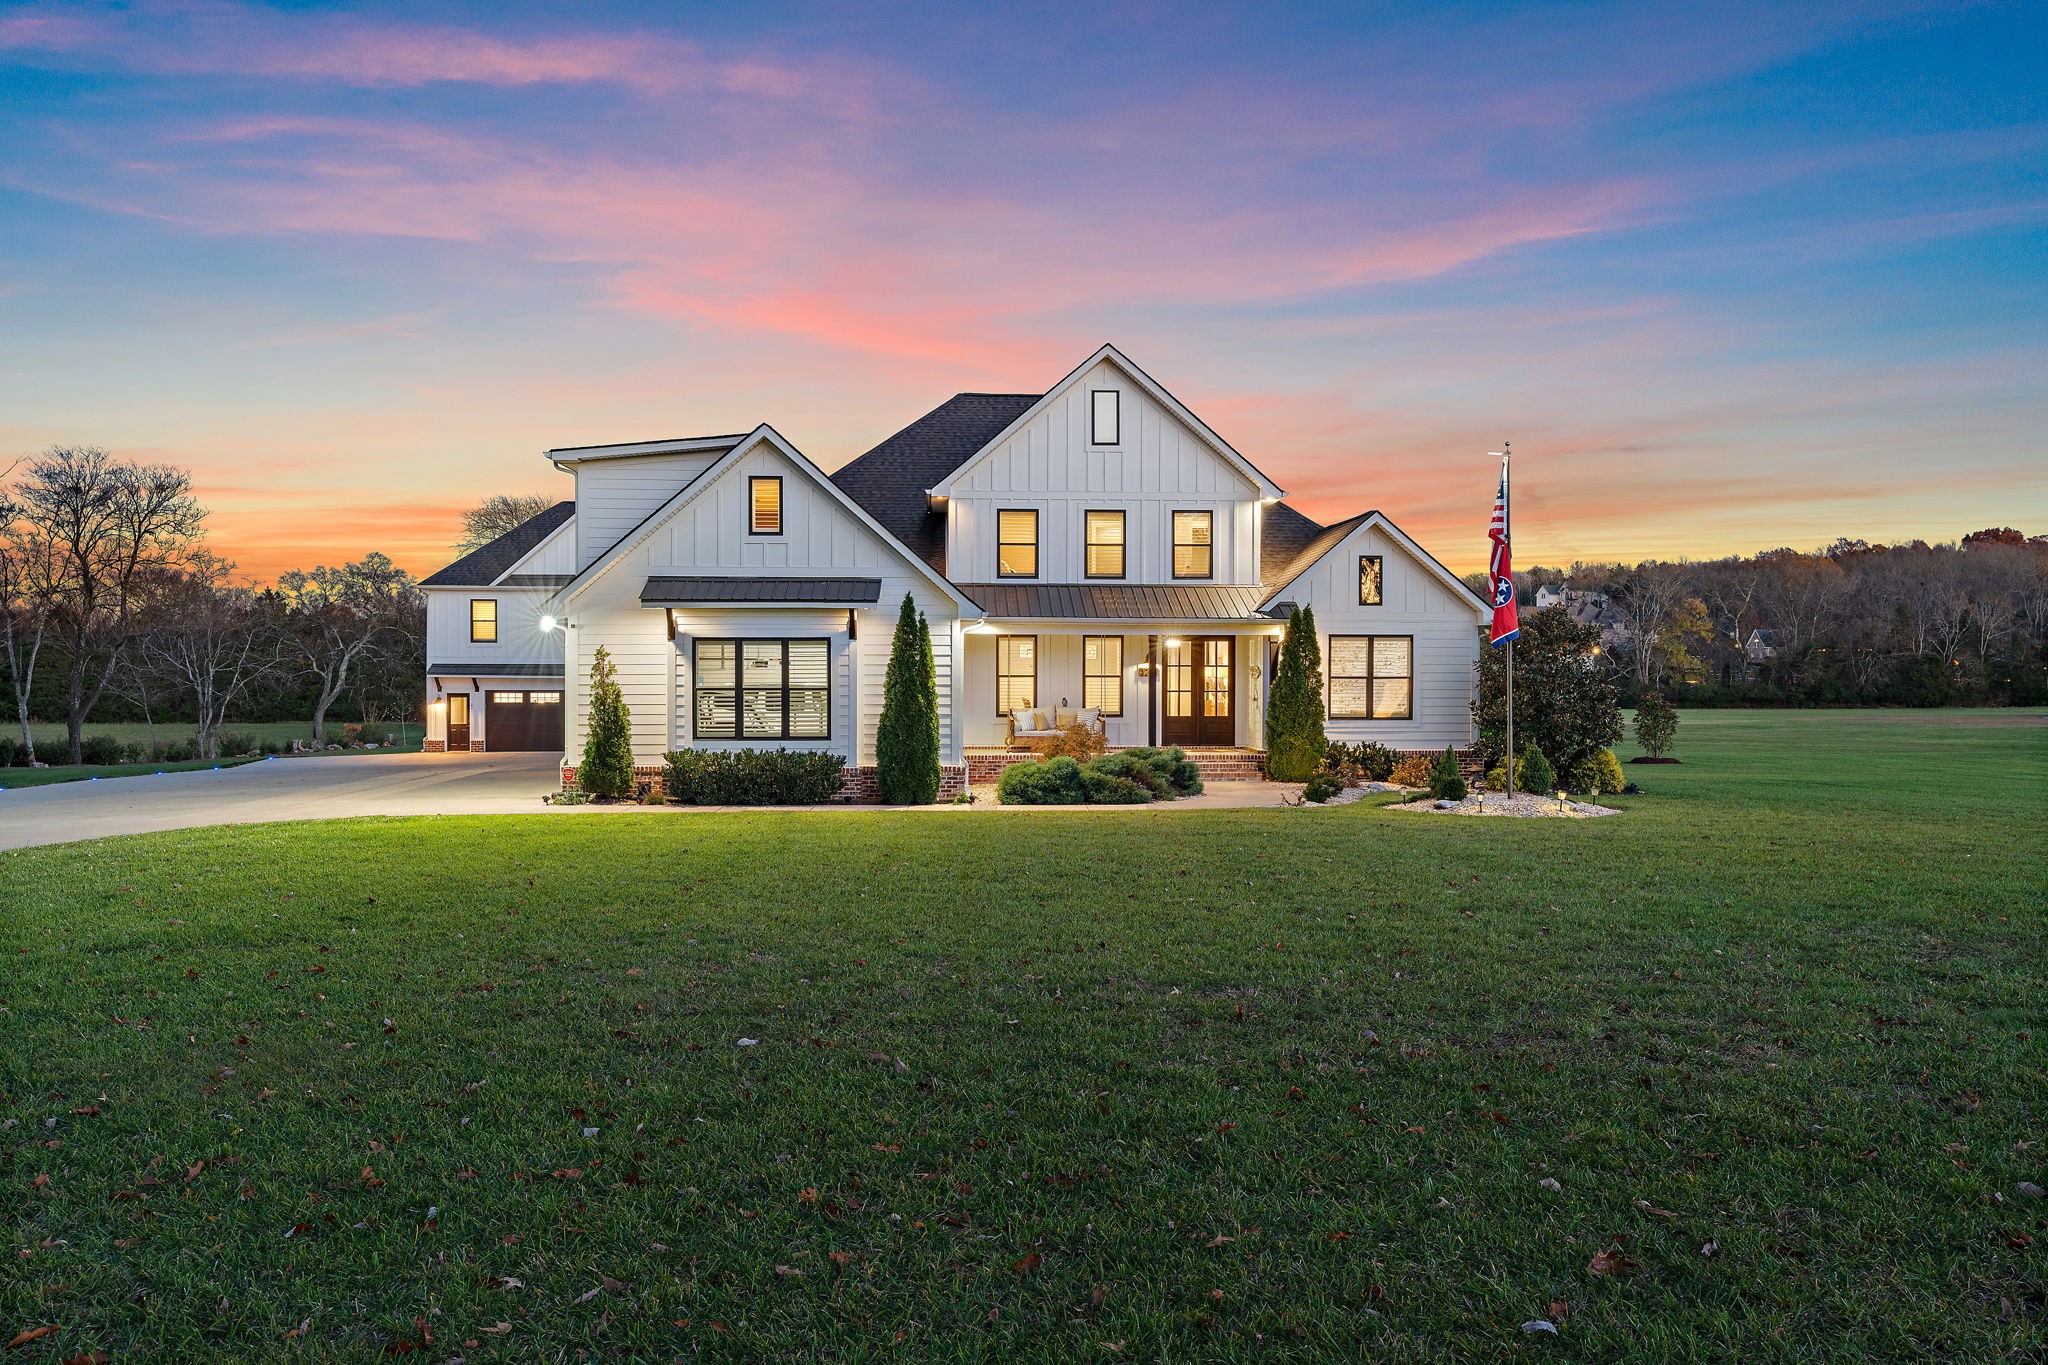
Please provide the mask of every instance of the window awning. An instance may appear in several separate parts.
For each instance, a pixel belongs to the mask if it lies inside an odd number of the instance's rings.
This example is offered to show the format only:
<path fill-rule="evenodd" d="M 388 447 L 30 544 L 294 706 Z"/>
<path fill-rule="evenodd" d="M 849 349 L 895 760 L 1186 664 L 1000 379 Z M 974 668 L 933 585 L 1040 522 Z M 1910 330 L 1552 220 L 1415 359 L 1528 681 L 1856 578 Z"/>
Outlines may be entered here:
<path fill-rule="evenodd" d="M 647 579 L 639 597 L 644 606 L 762 605 L 872 605 L 880 600 L 882 582 L 875 578 L 719 576 L 688 577 L 660 576 Z"/>
<path fill-rule="evenodd" d="M 427 670 L 430 676 L 436 675 L 498 678 L 563 678 L 565 665 L 558 663 L 512 663 L 496 661 L 476 662 L 450 662 L 431 663 Z"/>
<path fill-rule="evenodd" d="M 1026 619 L 1083 619 L 1179 622 L 1263 620 L 1256 609 L 1264 594 L 1258 585 L 1188 584 L 1022 583 L 964 583 L 957 585 L 987 616 Z"/>

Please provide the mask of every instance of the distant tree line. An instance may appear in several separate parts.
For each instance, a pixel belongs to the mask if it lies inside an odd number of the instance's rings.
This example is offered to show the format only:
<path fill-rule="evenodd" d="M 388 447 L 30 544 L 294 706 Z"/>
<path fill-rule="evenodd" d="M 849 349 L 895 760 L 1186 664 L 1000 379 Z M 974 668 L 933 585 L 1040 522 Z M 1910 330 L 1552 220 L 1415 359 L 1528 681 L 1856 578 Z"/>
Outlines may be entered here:
<path fill-rule="evenodd" d="M 59 445 L 0 472 L 0 695 L 25 762 L 36 758 L 32 722 L 64 722 L 67 738 L 44 761 L 77 763 L 87 721 L 160 721 L 194 726 L 198 756 L 214 758 L 224 722 L 310 719 L 317 739 L 330 719 L 377 721 L 411 718 L 420 704 L 424 659 L 424 603 L 415 578 L 375 551 L 355 562 L 287 572 L 269 587 L 251 583 L 205 546 L 205 517 L 185 469 L 124 459 L 97 447 Z"/>
<path fill-rule="evenodd" d="M 1918 541 L 1890 546 L 1846 539 L 1811 553 L 1785 548 L 1706 561 L 1574 564 L 1567 569 L 1536 567 L 1517 575 L 1520 600 L 1530 604 L 1545 587 L 1568 590 L 1562 610 L 1601 629 L 1595 665 L 1614 683 L 1625 705 L 1655 689 L 1682 705 L 2036 705 L 2048 703 L 2048 536 L 2027 536 L 2011 528 L 1991 528 L 1942 545 Z"/>

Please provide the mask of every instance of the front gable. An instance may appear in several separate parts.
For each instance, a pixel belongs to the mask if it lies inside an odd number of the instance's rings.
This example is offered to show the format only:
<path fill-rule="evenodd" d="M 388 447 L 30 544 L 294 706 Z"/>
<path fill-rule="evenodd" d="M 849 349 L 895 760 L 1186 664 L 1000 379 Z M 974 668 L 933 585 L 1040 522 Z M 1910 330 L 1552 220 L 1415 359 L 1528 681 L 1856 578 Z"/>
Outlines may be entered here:
<path fill-rule="evenodd" d="M 1488 620 L 1492 609 L 1464 583 L 1378 511 L 1359 518 L 1353 526 L 1271 590 L 1263 607 L 1289 601 L 1314 607 L 1320 620 L 1338 612 L 1345 617 L 1402 617 L 1446 614 Z M 1358 602 L 1359 557 L 1379 555 L 1382 569 L 1382 601 L 1374 607 Z"/>

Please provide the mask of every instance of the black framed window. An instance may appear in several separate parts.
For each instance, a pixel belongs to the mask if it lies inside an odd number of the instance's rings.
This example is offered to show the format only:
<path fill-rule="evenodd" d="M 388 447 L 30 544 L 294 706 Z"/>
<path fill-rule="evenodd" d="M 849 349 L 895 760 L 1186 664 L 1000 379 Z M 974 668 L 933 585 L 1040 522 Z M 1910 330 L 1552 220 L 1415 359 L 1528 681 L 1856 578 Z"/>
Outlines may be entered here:
<path fill-rule="evenodd" d="M 1332 635 L 1329 640 L 1329 713 L 1332 718 L 1412 719 L 1413 637 Z"/>
<path fill-rule="evenodd" d="M 1380 555 L 1360 555 L 1359 560 L 1359 605 L 1381 605 L 1383 600 L 1383 561 Z"/>
<path fill-rule="evenodd" d="M 1126 514 L 1118 509 L 1085 512 L 1085 576 L 1091 578 L 1124 578 L 1126 573 Z"/>
<path fill-rule="evenodd" d="M 1012 509 L 997 511 L 998 551 L 997 573 L 999 577 L 1036 577 L 1038 573 L 1039 547 L 1038 542 L 1039 513 L 1034 509 Z"/>
<path fill-rule="evenodd" d="M 1123 636 L 1083 636 L 1083 707 L 1098 708 L 1104 716 L 1121 716 L 1123 712 Z"/>
<path fill-rule="evenodd" d="M 1015 710 L 1035 707 L 1037 691 L 1037 637 L 1030 635 L 1003 635 L 997 637 L 996 706 L 998 715 L 1006 715 Z"/>
<path fill-rule="evenodd" d="M 470 599 L 470 638 L 471 642 L 494 643 L 498 641 L 498 601 L 494 599 Z"/>
<path fill-rule="evenodd" d="M 1112 390 L 1091 390 L 1090 444 L 1096 446 L 1115 446 L 1120 444 L 1120 391 Z"/>
<path fill-rule="evenodd" d="M 694 642 L 694 735 L 701 739 L 828 739 L 830 730 L 830 645 L 828 639 L 700 639 Z"/>
<path fill-rule="evenodd" d="M 778 476 L 754 476 L 749 478 L 749 530 L 751 534 L 781 534 L 783 529 L 782 477 Z"/>
<path fill-rule="evenodd" d="M 1173 577 L 1178 578 L 1213 578 L 1213 513 L 1209 511 L 1176 511 L 1173 515 Z"/>

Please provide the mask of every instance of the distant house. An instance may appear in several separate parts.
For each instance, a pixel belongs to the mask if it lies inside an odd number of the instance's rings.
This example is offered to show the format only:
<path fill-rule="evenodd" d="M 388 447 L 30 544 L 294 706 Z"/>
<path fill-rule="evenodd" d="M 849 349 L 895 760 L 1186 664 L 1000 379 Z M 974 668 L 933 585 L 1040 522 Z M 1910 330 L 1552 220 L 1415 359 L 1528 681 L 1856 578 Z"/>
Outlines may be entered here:
<path fill-rule="evenodd" d="M 1775 631 L 1767 629 L 1753 629 L 1742 649 L 1746 658 L 1750 664 L 1759 664 L 1776 657 L 1778 651 L 1775 642 Z"/>
<path fill-rule="evenodd" d="M 1632 632 L 1620 615 L 1614 610 L 1609 594 L 1600 591 L 1574 589 L 1565 583 L 1541 585 L 1535 592 L 1532 603 L 1539 610 L 1561 606 L 1577 624 L 1597 627 L 1600 631 L 1601 649 L 1610 651 L 1632 640 Z"/>
<path fill-rule="evenodd" d="M 1330 737 L 1419 752 L 1471 745 L 1475 661 L 1489 604 L 1378 510 L 1321 525 L 1282 502 L 1283 490 L 1113 346 L 1103 346 L 1046 393 L 959 393 L 829 477 L 767 424 L 742 434 L 559 448 L 545 456 L 576 479 L 576 497 L 427 579 L 429 750 L 554 749 L 572 766 L 581 750 L 586 681 L 595 649 L 607 648 L 630 708 L 635 763 L 649 769 L 680 747 L 781 747 L 843 754 L 853 792 L 871 780 L 883 684 L 899 607 L 907 593 L 931 623 L 947 792 L 1017 757 L 1012 735 L 1079 720 L 1100 726 L 1110 745 L 1176 744 L 1229 755 L 1226 772 L 1251 776 L 1263 757 L 1266 700 L 1288 607 L 1312 606 L 1319 620 Z"/>

